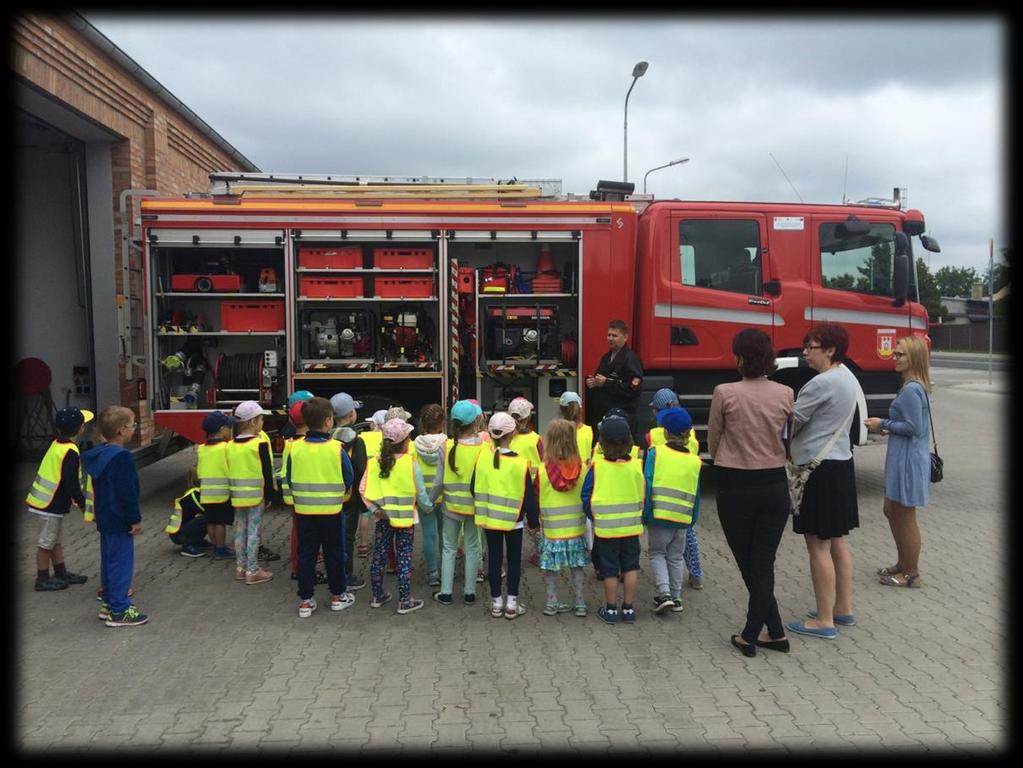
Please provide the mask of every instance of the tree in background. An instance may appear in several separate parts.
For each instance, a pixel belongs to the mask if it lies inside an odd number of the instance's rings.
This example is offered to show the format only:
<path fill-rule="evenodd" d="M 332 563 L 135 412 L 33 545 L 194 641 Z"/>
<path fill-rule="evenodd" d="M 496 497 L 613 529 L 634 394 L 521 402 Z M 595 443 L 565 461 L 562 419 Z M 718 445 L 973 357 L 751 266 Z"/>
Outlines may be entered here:
<path fill-rule="evenodd" d="M 917 277 L 919 289 L 920 302 L 924 305 L 928 312 L 930 322 L 934 323 L 947 318 L 950 314 L 941 301 L 941 293 L 934 277 L 930 273 L 926 261 L 923 257 L 917 257 Z"/>
<path fill-rule="evenodd" d="M 934 280 L 941 296 L 952 297 L 970 297 L 973 284 L 980 282 L 981 278 L 974 268 L 944 266 L 934 274 Z"/>

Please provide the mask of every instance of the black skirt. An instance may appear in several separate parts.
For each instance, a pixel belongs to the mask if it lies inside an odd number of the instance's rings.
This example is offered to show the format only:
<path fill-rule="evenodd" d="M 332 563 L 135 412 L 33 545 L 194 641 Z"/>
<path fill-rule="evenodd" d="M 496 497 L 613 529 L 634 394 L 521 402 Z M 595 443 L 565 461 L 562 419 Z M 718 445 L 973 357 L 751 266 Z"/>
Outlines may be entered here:
<path fill-rule="evenodd" d="M 799 514 L 793 517 L 793 532 L 800 534 L 810 534 L 822 539 L 845 536 L 853 529 L 859 527 L 855 473 L 853 459 L 843 461 L 835 460 L 825 460 L 812 472 L 805 487 Z"/>

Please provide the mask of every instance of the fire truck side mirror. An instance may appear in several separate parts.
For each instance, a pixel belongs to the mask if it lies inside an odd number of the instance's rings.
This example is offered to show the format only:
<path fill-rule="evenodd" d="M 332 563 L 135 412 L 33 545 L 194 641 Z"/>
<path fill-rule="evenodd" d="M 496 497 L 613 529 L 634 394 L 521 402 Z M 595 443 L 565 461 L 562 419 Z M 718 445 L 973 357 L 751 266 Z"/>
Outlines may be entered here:
<path fill-rule="evenodd" d="M 898 307 L 904 304 L 907 296 L 909 272 L 909 238 L 904 232 L 895 232 L 895 250 L 893 270 L 894 305 Z"/>
<path fill-rule="evenodd" d="M 940 246 L 936 240 L 926 235 L 920 235 L 920 240 L 924 249 L 930 252 L 937 253 L 941 252 Z"/>

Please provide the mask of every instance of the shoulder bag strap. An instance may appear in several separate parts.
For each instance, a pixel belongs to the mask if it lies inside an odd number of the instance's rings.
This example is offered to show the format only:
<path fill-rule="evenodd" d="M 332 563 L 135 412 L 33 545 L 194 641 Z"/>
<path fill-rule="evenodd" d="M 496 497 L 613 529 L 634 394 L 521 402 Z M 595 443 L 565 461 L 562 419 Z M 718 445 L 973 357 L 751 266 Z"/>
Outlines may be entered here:
<path fill-rule="evenodd" d="M 857 404 L 854 398 L 853 408 L 846 420 L 840 424 L 838 428 L 825 446 L 808 465 L 815 468 L 820 464 L 824 457 L 833 447 L 851 419 L 855 413 Z"/>
<path fill-rule="evenodd" d="M 935 455 L 939 456 L 936 441 L 936 434 L 934 428 L 931 404 L 926 387 L 921 382 L 921 386 L 924 390 L 926 400 L 927 398 L 928 408 L 928 413 L 931 429 L 932 441 Z"/>

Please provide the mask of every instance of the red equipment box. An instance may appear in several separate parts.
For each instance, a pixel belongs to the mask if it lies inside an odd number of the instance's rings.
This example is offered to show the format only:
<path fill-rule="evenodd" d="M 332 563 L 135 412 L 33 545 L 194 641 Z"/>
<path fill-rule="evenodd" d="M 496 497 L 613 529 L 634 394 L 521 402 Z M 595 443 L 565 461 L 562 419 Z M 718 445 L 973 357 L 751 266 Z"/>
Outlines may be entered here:
<path fill-rule="evenodd" d="M 254 301 L 221 302 L 221 330 L 226 331 L 279 331 L 284 329 L 285 325 L 284 301 Z"/>
<path fill-rule="evenodd" d="M 433 250 L 428 248 L 373 248 L 373 267 L 380 269 L 428 269 L 433 267 L 434 259 Z"/>
<path fill-rule="evenodd" d="M 327 277 L 311 277 L 302 275 L 299 279 L 299 295 L 308 298 L 357 298 L 363 296 L 363 281 L 361 277 L 351 278 Z"/>
<path fill-rule="evenodd" d="M 434 296 L 433 277 L 407 278 L 388 278 L 376 277 L 375 282 L 375 295 L 382 298 L 429 298 Z"/>
<path fill-rule="evenodd" d="M 363 257 L 361 245 L 324 248 L 300 247 L 298 253 L 298 263 L 300 268 L 317 269 L 361 269 L 363 265 Z"/>
<path fill-rule="evenodd" d="M 239 292 L 241 288 L 241 279 L 239 275 L 226 274 L 222 275 L 196 274 L 176 274 L 171 276 L 171 290 L 185 292 Z"/>
<path fill-rule="evenodd" d="M 474 279 L 473 268 L 460 266 L 458 269 L 458 294 L 473 294 L 473 287 Z"/>

